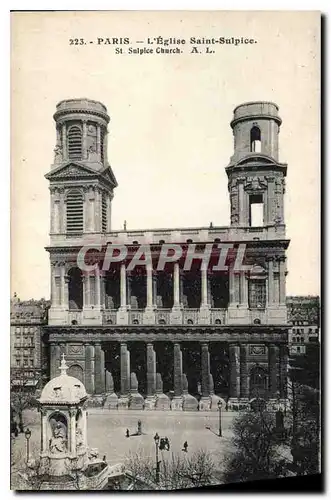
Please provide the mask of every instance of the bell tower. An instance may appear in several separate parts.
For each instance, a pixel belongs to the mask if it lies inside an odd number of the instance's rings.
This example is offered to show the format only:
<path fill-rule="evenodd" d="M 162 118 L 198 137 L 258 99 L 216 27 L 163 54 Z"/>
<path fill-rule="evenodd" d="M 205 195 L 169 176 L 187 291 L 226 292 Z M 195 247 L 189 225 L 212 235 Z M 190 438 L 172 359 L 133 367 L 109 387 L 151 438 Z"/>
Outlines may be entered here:
<path fill-rule="evenodd" d="M 230 196 L 231 216 L 231 226 L 252 227 L 285 226 L 284 219 L 284 203 L 285 181 L 287 165 L 279 162 L 278 157 L 278 139 L 280 126 L 282 121 L 278 114 L 278 106 L 271 102 L 264 102 L 260 101 L 244 103 L 236 107 L 231 125 L 234 137 L 234 153 L 226 170 L 228 177 L 228 188 Z"/>
<path fill-rule="evenodd" d="M 116 179 L 109 164 L 107 156 L 107 139 L 108 133 L 107 126 L 110 120 L 106 107 L 100 102 L 83 98 L 66 100 L 59 102 L 56 107 L 54 118 L 56 125 L 56 143 L 54 151 L 54 161 L 50 172 L 45 176 L 50 182 L 51 204 L 51 236 L 60 234 L 65 237 L 79 236 L 88 233 L 105 233 L 111 231 L 111 203 L 113 196 L 113 190 L 117 185 Z"/>

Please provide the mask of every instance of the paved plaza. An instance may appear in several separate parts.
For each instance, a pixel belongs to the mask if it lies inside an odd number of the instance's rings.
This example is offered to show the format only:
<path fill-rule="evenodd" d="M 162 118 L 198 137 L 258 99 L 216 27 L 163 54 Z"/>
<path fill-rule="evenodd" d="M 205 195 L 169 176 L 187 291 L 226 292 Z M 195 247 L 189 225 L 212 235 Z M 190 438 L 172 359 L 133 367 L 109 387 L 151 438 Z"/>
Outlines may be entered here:
<path fill-rule="evenodd" d="M 109 463 L 114 464 L 124 461 L 132 453 L 138 453 L 143 457 L 155 457 L 155 444 L 153 438 L 156 432 L 162 437 L 168 436 L 170 443 L 170 453 L 183 454 L 182 447 L 186 440 L 188 444 L 187 456 L 191 455 L 196 451 L 203 449 L 211 453 L 213 459 L 217 469 L 222 470 L 222 458 L 231 448 L 231 422 L 237 413 L 228 411 L 222 413 L 222 437 L 218 437 L 219 419 L 218 413 L 204 412 L 177 412 L 173 411 L 161 412 L 135 411 L 118 411 L 98 409 L 88 409 L 88 443 L 91 448 L 98 448 L 101 457 L 106 456 Z M 31 454 L 38 455 L 40 447 L 40 414 L 36 411 L 25 411 L 25 427 L 29 427 L 32 433 L 30 441 Z M 20 460 L 24 460 L 26 455 L 26 442 L 24 434 L 20 434 L 13 442 L 13 449 L 17 455 L 20 455 Z M 137 433 L 138 419 L 142 424 L 142 435 L 131 435 Z M 161 451 L 159 457 L 165 459 L 169 456 L 169 452 Z M 129 429 L 131 437 L 126 438 L 126 429 Z"/>

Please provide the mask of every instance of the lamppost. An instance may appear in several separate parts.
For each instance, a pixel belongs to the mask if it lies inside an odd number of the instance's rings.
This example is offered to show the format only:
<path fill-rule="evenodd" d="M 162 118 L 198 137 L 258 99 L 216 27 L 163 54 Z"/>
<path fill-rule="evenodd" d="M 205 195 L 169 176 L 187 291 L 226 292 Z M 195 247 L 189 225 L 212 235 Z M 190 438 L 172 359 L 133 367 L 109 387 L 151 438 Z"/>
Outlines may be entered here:
<path fill-rule="evenodd" d="M 222 402 L 220 401 L 218 401 L 219 417 L 219 436 L 222 437 L 222 415 L 221 411 L 222 407 Z"/>
<path fill-rule="evenodd" d="M 25 436 L 27 444 L 27 464 L 29 461 L 29 441 L 31 437 L 31 432 L 28 427 L 25 431 Z"/>
<path fill-rule="evenodd" d="M 160 469 L 159 467 L 160 463 L 158 457 L 158 449 L 160 437 L 159 436 L 157 432 L 154 437 L 155 444 L 156 448 L 156 483 L 159 483 L 160 475 Z"/>

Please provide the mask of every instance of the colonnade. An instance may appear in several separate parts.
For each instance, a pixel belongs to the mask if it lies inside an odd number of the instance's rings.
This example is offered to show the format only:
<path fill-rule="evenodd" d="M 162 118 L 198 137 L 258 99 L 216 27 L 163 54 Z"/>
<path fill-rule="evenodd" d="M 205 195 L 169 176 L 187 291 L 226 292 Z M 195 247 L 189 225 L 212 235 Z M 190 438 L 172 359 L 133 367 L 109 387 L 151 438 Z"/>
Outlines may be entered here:
<path fill-rule="evenodd" d="M 250 377 L 252 368 L 258 366 L 249 355 L 249 343 L 228 343 L 229 363 L 229 397 L 235 400 L 245 400 L 251 398 Z M 261 364 L 265 369 L 268 382 L 266 389 L 269 398 L 286 397 L 288 356 L 286 344 L 268 344 L 267 357 Z M 102 342 L 84 343 L 84 356 L 82 373 L 83 381 L 89 394 L 99 394 L 107 392 L 106 382 L 105 353 Z M 210 354 L 210 346 L 213 342 L 200 342 L 200 367 L 201 393 L 202 397 L 208 397 L 212 394 L 213 389 L 210 384 L 211 365 Z M 173 387 L 174 397 L 180 397 L 183 393 L 183 347 L 186 342 L 173 342 Z M 130 393 L 130 351 L 128 343 L 119 341 L 120 363 L 120 397 L 128 397 Z M 146 365 L 147 397 L 155 396 L 156 388 L 157 358 L 154 342 L 143 342 L 146 349 Z M 51 344 L 51 378 L 57 375 L 61 354 L 65 348 L 65 344 Z"/>

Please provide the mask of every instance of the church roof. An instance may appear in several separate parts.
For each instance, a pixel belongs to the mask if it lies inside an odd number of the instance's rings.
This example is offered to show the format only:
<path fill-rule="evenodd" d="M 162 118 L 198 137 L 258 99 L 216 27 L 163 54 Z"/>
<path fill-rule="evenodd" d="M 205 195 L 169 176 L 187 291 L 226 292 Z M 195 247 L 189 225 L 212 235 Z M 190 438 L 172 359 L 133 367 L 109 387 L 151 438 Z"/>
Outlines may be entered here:
<path fill-rule="evenodd" d="M 47 383 L 42 391 L 41 396 L 38 401 L 42 404 L 75 404 L 83 401 L 88 397 L 83 383 L 77 378 L 67 375 L 67 371 L 68 367 L 63 355 L 60 367 L 61 374 L 59 376 L 52 379 Z"/>

